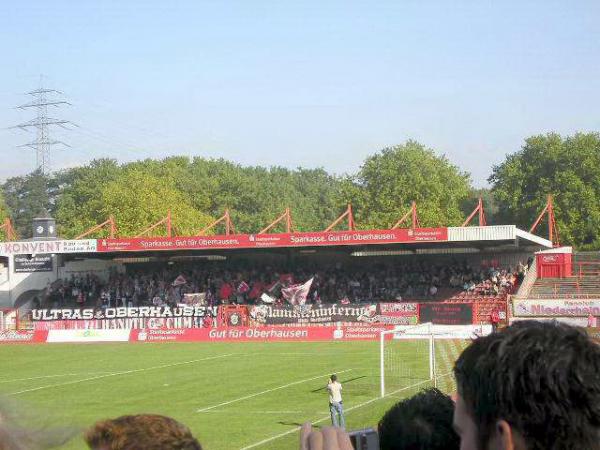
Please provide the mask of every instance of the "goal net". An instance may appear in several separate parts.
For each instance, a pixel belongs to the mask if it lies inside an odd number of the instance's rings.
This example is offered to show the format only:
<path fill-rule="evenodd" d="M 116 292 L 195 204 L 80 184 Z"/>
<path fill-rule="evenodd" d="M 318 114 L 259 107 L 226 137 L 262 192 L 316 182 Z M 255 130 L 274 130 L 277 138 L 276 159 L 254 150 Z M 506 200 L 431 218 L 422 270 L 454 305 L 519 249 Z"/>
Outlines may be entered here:
<path fill-rule="evenodd" d="M 452 375 L 452 370 L 454 363 L 462 351 L 476 335 L 484 331 L 470 326 L 462 327 L 455 327 L 425 323 L 419 325 L 398 327 L 393 330 L 382 332 L 380 338 L 380 391 L 382 397 L 397 394 L 405 391 L 418 390 L 427 387 L 436 387 L 444 392 L 450 393 L 455 390 L 454 379 Z"/>

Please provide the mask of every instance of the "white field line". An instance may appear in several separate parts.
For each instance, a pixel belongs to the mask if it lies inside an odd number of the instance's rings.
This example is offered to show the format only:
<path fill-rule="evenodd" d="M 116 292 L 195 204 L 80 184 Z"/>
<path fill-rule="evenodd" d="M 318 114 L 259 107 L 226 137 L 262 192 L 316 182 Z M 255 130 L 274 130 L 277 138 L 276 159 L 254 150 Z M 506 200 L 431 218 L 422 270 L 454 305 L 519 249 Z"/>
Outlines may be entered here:
<path fill-rule="evenodd" d="M 196 413 L 203 413 L 207 411 L 211 410 L 234 403 L 255 397 L 268 393 L 283 389 L 292 386 L 328 376 L 331 373 L 327 373 L 297 381 L 293 382 L 273 388 L 261 391 L 228 401 L 213 405 L 203 408 L 197 410 Z M 350 371 L 354 369 L 345 369 L 336 373 L 344 373 Z"/>
<path fill-rule="evenodd" d="M 206 413 L 223 413 L 230 414 L 235 411 L 246 414 L 323 414 L 324 411 L 313 412 L 305 411 L 288 411 L 284 410 L 280 411 L 264 410 L 258 410 L 236 409 L 226 409 L 222 410 L 214 410 L 206 411 Z"/>
<path fill-rule="evenodd" d="M 8 383 L 22 381 L 26 381 L 39 379 L 50 378 L 62 377 L 75 376 L 89 375 L 108 374 L 113 374 L 114 372 L 99 371 L 99 372 L 75 373 L 58 374 L 52 375 L 39 376 L 26 378 L 14 379 L 10 379 L 0 380 L 0 383 Z"/>
<path fill-rule="evenodd" d="M 386 397 L 388 397 L 403 391 L 411 389 L 430 382 L 430 380 L 425 380 L 414 384 L 397 390 L 385 395 L 385 397 L 376 397 L 367 401 L 346 409 L 345 408 L 344 413 L 357 409 L 372 403 Z M 300 427 L 296 427 L 292 429 L 265 439 L 256 443 L 250 445 L 242 448 L 241 450 L 248 450 L 262 445 L 285 436 L 298 431 L 302 428 Z M 324 421 L 330 419 L 330 415 L 328 415 L 310 423 L 316 424 Z"/>
<path fill-rule="evenodd" d="M 44 389 L 51 388 L 60 387 L 104 378 L 121 375 L 125 375 L 147 371 L 160 369 L 182 365 L 191 364 L 197 362 L 212 360 L 231 356 L 234 354 L 224 354 L 215 356 L 186 361 L 175 363 L 143 368 L 111 373 L 67 382 L 27 389 L 7 394 L 8 396 L 12 396 Z"/>

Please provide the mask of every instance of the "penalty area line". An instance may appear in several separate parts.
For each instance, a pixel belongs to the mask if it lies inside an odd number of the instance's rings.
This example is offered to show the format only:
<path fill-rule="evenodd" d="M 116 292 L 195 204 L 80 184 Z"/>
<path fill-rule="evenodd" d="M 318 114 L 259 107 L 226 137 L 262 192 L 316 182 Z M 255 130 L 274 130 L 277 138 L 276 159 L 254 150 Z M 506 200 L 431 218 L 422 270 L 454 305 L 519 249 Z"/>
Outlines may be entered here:
<path fill-rule="evenodd" d="M 229 354 L 226 354 L 197 359 L 175 363 L 168 364 L 124 371 L 105 374 L 67 382 L 37 387 L 6 394 L 8 396 L 12 396 L 44 389 L 60 387 L 85 382 L 92 381 L 109 377 L 121 375 L 125 375 L 147 371 L 151 370 L 155 370 L 172 367 L 194 363 L 228 357 L 233 355 L 233 353 Z"/>
<path fill-rule="evenodd" d="M 425 380 L 403 388 L 399 389 L 388 394 L 383 397 L 376 397 L 367 401 L 351 407 L 344 410 L 345 413 L 365 406 L 381 399 L 391 396 L 400 392 L 414 388 L 427 383 L 431 383 L 431 380 Z M 262 445 L 299 431 L 302 427 L 295 427 L 295 428 L 279 434 L 270 437 L 263 440 L 242 448 L 241 450 L 248 450 Z M 317 424 L 331 418 L 327 415 L 315 421 L 311 422 L 311 424 Z"/>
<path fill-rule="evenodd" d="M 320 378 L 323 378 L 331 374 L 323 374 L 289 383 L 284 385 L 279 386 L 251 394 L 238 398 L 228 401 L 213 405 L 203 408 L 197 410 L 196 413 L 203 413 L 227 405 L 245 400 L 262 395 L 279 390 L 296 385 L 310 381 Z M 350 371 L 354 369 L 347 369 L 336 373 L 344 373 Z"/>

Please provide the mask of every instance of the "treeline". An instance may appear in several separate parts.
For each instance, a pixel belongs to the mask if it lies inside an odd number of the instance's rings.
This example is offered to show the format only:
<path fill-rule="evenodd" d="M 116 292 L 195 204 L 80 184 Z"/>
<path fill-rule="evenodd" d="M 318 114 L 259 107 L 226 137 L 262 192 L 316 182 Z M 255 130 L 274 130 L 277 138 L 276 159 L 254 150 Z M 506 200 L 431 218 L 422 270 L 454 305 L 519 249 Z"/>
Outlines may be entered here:
<path fill-rule="evenodd" d="M 469 175 L 444 157 L 414 141 L 383 150 L 367 158 L 356 174 L 335 176 L 322 169 L 290 169 L 279 167 L 242 166 L 222 159 L 175 157 L 122 164 L 110 159 L 95 160 L 86 165 L 46 175 L 35 172 L 22 177 L 9 178 L 3 185 L 0 200 L 0 219 L 10 214 L 20 238 L 29 238 L 32 218 L 46 211 L 58 220 L 60 236 L 72 238 L 114 214 L 120 235 L 131 236 L 164 217 L 170 209 L 177 233 L 181 235 L 194 234 L 229 209 L 237 232 L 255 233 L 272 221 L 287 207 L 291 207 L 296 231 L 323 230 L 352 202 L 358 228 L 388 228 L 407 212 L 413 199 L 418 202 L 421 226 L 459 225 L 474 207 L 478 196 L 483 196 L 486 203 L 488 223 L 514 223 L 527 229 L 543 206 L 547 194 L 554 193 L 559 229 L 563 242 L 586 248 L 600 248 L 600 134 L 590 133 L 564 137 L 554 134 L 530 137 L 519 152 L 508 155 L 505 161 L 494 168 L 490 177 L 491 189 L 473 190 Z M 156 235 L 165 232 L 157 228 Z"/>

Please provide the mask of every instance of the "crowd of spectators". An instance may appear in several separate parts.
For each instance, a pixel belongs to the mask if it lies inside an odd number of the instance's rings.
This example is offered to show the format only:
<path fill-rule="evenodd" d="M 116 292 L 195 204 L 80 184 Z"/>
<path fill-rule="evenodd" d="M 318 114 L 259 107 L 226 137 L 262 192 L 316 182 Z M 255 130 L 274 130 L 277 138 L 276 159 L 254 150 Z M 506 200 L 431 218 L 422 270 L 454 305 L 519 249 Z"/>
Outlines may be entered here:
<path fill-rule="evenodd" d="M 454 261 L 449 264 L 433 264 L 423 261 L 414 263 L 390 266 L 365 265 L 360 268 L 343 266 L 339 263 L 319 268 L 299 265 L 293 268 L 264 266 L 260 268 L 243 265 L 175 265 L 139 267 L 122 272 L 112 271 L 106 280 L 89 273 L 75 275 L 48 285 L 43 300 L 44 305 L 62 306 L 76 304 L 80 306 L 93 307 L 156 305 L 174 305 L 184 302 L 184 295 L 188 293 L 203 293 L 205 302 L 211 306 L 226 303 L 251 304 L 260 303 L 264 293 L 278 303 L 282 302 L 281 290 L 291 285 L 313 279 L 307 299 L 307 303 L 369 303 L 381 301 L 442 300 L 458 294 L 491 297 L 496 297 L 512 291 L 523 278 L 526 266 L 520 263 L 516 268 L 500 268 L 495 264 L 483 264 L 476 268 L 464 261 Z"/>

